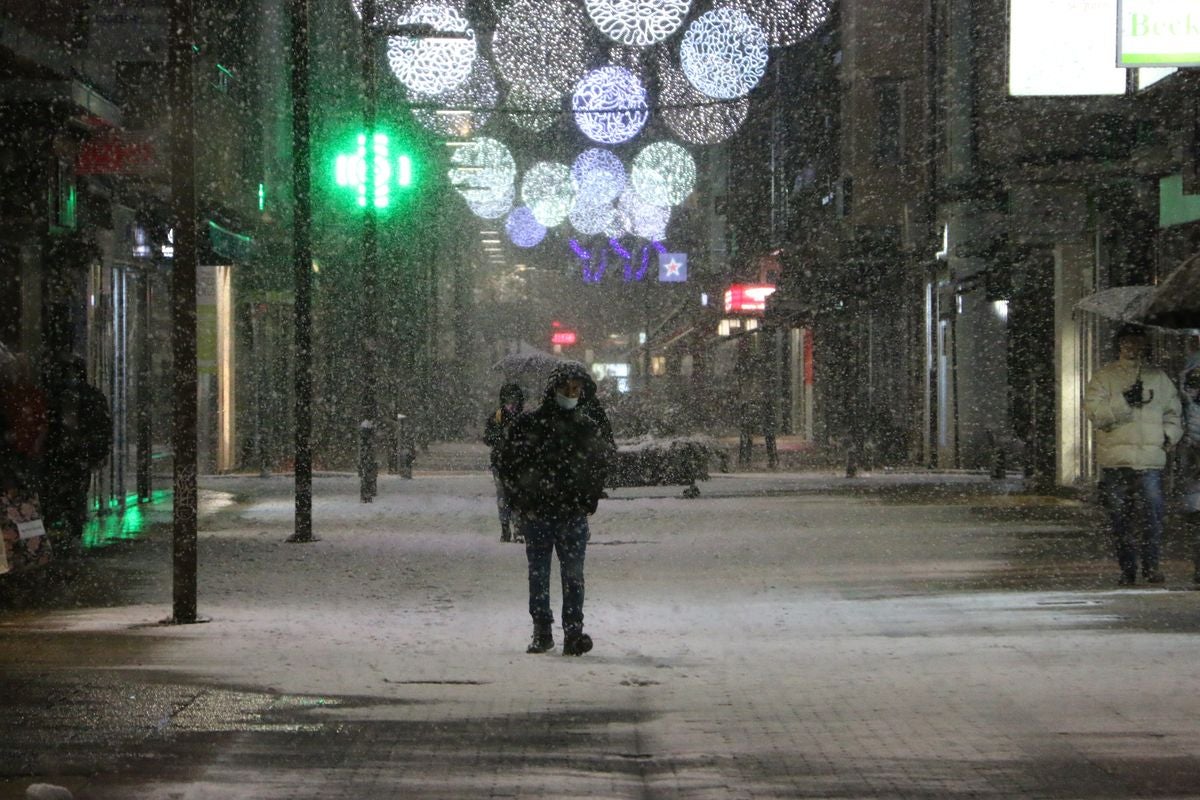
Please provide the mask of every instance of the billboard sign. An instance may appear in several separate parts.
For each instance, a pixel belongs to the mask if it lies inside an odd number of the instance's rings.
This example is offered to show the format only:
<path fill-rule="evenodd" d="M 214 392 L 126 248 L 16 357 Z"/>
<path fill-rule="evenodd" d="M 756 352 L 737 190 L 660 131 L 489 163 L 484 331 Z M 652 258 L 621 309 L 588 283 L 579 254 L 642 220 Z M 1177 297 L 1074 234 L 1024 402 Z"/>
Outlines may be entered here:
<path fill-rule="evenodd" d="M 1194 0 L 1118 0 L 1117 65 L 1121 67 L 1187 67 L 1200 66 L 1200 5 Z"/>
<path fill-rule="evenodd" d="M 1126 90 L 1126 70 L 1113 64 L 1112 50 L 1117 34 L 1117 0 L 1009 0 L 1009 94 L 1015 96 L 1064 96 L 1123 95 Z M 1163 0 L 1150 0 L 1154 4 Z"/>
<path fill-rule="evenodd" d="M 724 306 L 725 313 L 732 314 L 760 314 L 766 311 L 766 299 L 775 292 L 776 286 L 769 284 L 733 284 L 725 291 Z"/>

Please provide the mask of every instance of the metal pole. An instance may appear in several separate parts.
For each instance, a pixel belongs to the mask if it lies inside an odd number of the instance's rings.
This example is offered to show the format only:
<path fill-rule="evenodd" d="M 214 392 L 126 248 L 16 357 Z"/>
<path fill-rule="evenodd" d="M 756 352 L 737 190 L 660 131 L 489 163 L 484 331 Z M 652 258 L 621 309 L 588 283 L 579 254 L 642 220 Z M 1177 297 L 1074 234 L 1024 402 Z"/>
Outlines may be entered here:
<path fill-rule="evenodd" d="M 366 202 L 364 210 L 362 237 L 363 293 L 363 350 L 361 357 L 363 380 L 359 452 L 360 496 L 361 502 L 371 502 L 376 494 L 378 466 L 375 449 L 377 419 L 376 375 L 377 295 L 376 278 L 378 262 L 377 213 L 375 203 L 375 144 L 377 95 L 372 26 L 375 15 L 376 0 L 363 0 L 361 33 L 363 86 L 364 96 L 363 111 L 364 133 L 366 138 L 365 159 Z"/>
<path fill-rule="evenodd" d="M 197 361 L 196 342 L 197 204 L 194 172 L 193 37 L 193 0 L 173 0 L 171 7 L 171 44 L 169 50 L 169 68 L 171 99 L 171 154 L 172 200 L 176 229 L 172 282 L 172 341 L 174 368 L 173 419 L 174 483 L 173 548 L 173 624 L 188 624 L 197 622 Z"/>
<path fill-rule="evenodd" d="M 293 226 L 294 269 L 295 427 L 294 481 L 295 485 L 295 529 L 288 542 L 309 542 L 314 540 L 312 528 L 312 400 L 313 386 L 311 301 L 312 297 L 311 187 L 309 76 L 310 66 L 309 33 L 309 0 L 293 0 L 292 12 L 293 178 L 294 207 Z"/>
<path fill-rule="evenodd" d="M 151 398 L 152 370 L 150 327 L 151 290 L 152 280 L 147 268 L 143 268 L 137 280 L 138 291 L 137 300 L 138 347 L 137 362 L 137 412 L 137 492 L 138 502 L 149 502 L 152 497 L 152 463 L 153 419 Z"/>

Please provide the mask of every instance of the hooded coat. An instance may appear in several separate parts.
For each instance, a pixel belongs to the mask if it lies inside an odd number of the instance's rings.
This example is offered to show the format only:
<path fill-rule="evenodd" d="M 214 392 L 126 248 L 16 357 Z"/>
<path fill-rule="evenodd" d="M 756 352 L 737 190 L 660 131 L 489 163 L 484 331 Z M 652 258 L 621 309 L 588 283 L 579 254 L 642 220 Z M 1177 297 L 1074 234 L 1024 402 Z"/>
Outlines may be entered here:
<path fill-rule="evenodd" d="M 540 406 L 517 418 L 508 429 L 499 450 L 497 466 L 512 508 L 523 516 L 536 519 L 564 520 L 595 512 L 603 490 L 613 446 L 608 420 L 596 398 L 596 385 L 582 364 L 566 363 L 552 371 Z M 555 399 L 555 389 L 570 379 L 580 379 L 584 387 L 578 404 L 572 411 L 560 408 Z"/>
<path fill-rule="evenodd" d="M 1088 384 L 1085 396 L 1086 415 L 1094 424 L 1097 462 L 1101 468 L 1130 468 L 1140 470 L 1162 470 L 1167 464 L 1167 448 L 1177 444 L 1183 434 L 1179 392 L 1163 370 L 1132 360 L 1123 359 L 1108 364 L 1098 370 Z M 1125 400 L 1124 393 L 1140 378 L 1143 384 L 1146 401 L 1142 406 L 1133 407 Z"/>

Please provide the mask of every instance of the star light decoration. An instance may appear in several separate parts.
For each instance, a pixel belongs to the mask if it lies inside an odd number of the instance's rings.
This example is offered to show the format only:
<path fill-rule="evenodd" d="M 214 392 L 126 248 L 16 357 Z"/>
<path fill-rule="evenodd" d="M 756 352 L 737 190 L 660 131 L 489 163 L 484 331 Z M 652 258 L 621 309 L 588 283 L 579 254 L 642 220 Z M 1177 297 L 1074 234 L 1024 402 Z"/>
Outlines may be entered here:
<path fill-rule="evenodd" d="M 681 203 L 691 192 L 694 186 L 697 171 L 694 159 L 685 148 L 670 142 L 657 142 L 646 147 L 635 157 L 631 171 L 630 182 L 634 191 L 650 205 L 667 207 Z"/>
<path fill-rule="evenodd" d="M 546 235 L 548 229 L 536 220 L 531 210 L 523 205 L 512 210 L 505 222 L 505 232 L 514 245 L 524 248 L 533 248 L 542 241 Z"/>
<path fill-rule="evenodd" d="M 754 88 L 765 73 L 768 59 L 768 42 L 762 30 L 744 11 L 723 7 L 704 13 L 689 26 L 680 45 L 680 57 L 684 73 L 694 87 L 707 96 L 719 99 L 734 99 L 744 95 Z"/>
<path fill-rule="evenodd" d="M 612 40 L 627 46 L 648 46 L 664 40 L 680 27 L 691 5 L 691 0 L 586 0 L 587 11 L 598 29 Z"/>
<path fill-rule="evenodd" d="M 621 67 L 607 66 L 591 71 L 578 82 L 572 97 L 572 108 L 576 122 L 581 131 L 594 141 L 611 144 L 628 141 L 638 134 L 650 117 L 645 88 L 635 74 Z"/>
<path fill-rule="evenodd" d="M 614 153 L 600 148 L 592 148 L 582 152 L 573 163 L 571 173 L 578 197 L 577 204 L 596 206 L 611 202 L 618 197 L 626 184 L 627 177 L 624 165 Z"/>
<path fill-rule="evenodd" d="M 410 98 L 414 104 L 411 112 L 421 125 L 427 129 L 445 136 L 467 138 L 486 125 L 499 101 L 499 94 L 492 68 L 486 58 L 476 57 L 468 79 L 450 90 L 438 93 L 410 92 Z"/>
<path fill-rule="evenodd" d="M 771 47 L 782 47 L 794 45 L 810 37 L 828 19 L 831 8 L 831 0 L 727 0 L 727 5 L 745 12 L 764 32 Z"/>
<path fill-rule="evenodd" d="M 545 100 L 556 99 L 569 92 L 595 59 L 596 49 L 588 30 L 587 19 L 581 7 L 573 2 L 546 2 L 542 0 L 514 0 L 504 8 L 494 33 L 492 48 L 498 71 L 512 89 L 527 98 Z"/>
<path fill-rule="evenodd" d="M 541 225 L 552 227 L 566 219 L 576 200 L 576 194 L 570 170 L 566 165 L 552 162 L 538 162 L 527 171 L 521 183 L 521 200 Z"/>
<path fill-rule="evenodd" d="M 679 138 L 688 143 L 702 145 L 715 144 L 726 140 L 735 134 L 747 117 L 750 103 L 749 98 L 744 97 L 733 100 L 718 100 L 705 96 L 693 87 L 682 71 L 664 57 L 658 66 L 661 101 L 658 115 Z"/>
<path fill-rule="evenodd" d="M 482 217 L 492 219 L 502 216 L 513 206 L 516 165 L 511 153 L 503 143 L 487 137 L 479 137 L 456 149 L 451 156 L 451 162 L 454 166 L 448 172 L 448 177 L 452 185 L 464 198 L 473 212 Z"/>
<path fill-rule="evenodd" d="M 466 34 L 466 38 L 417 37 L 405 35 L 388 37 L 387 54 L 389 65 L 399 81 L 411 91 L 434 94 L 450 90 L 464 82 L 471 73 L 476 54 L 475 35 L 467 20 L 453 8 L 445 4 L 423 3 L 400 15 L 395 21 L 396 25 L 415 24 L 429 24 L 438 32 Z"/>

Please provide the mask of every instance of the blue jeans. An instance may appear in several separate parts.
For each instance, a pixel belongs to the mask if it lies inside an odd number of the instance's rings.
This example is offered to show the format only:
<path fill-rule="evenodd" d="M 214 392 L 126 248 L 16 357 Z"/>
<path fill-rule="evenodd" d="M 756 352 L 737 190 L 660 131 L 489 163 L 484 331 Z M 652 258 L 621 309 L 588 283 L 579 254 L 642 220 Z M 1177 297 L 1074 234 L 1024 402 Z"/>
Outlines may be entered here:
<path fill-rule="evenodd" d="M 552 553 L 557 550 L 562 586 L 562 620 L 564 633 L 582 632 L 584 593 L 584 565 L 587 543 L 590 535 L 586 515 L 563 520 L 519 519 L 518 528 L 525 540 L 528 569 L 529 595 L 529 612 L 536 627 L 553 625 L 554 617 L 550 605 L 550 577 Z"/>
<path fill-rule="evenodd" d="M 1160 470 L 1138 470 L 1127 468 L 1106 468 L 1101 471 L 1099 487 L 1102 502 L 1108 513 L 1118 561 L 1124 576 L 1131 578 L 1136 576 L 1140 560 L 1143 576 L 1159 571 L 1165 504 Z"/>

